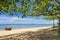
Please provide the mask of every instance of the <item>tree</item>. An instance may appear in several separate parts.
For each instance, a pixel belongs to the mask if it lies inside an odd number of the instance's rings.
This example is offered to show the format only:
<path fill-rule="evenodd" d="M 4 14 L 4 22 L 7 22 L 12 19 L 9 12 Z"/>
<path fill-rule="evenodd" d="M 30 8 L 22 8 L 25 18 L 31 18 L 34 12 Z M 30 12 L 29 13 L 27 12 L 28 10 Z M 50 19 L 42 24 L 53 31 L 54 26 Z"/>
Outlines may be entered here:
<path fill-rule="evenodd" d="M 54 19 L 57 19 L 59 22 L 58 24 L 60 26 L 60 1 L 59 0 L 57 1 L 57 0 L 54 0 L 50 2 L 50 4 L 47 6 L 52 8 L 50 8 L 51 9 L 46 11 L 47 13 L 46 14 L 45 16 L 46 16 L 46 18 L 53 19 L 54 20 Z M 48 11 L 48 12 L 47 12 Z"/>

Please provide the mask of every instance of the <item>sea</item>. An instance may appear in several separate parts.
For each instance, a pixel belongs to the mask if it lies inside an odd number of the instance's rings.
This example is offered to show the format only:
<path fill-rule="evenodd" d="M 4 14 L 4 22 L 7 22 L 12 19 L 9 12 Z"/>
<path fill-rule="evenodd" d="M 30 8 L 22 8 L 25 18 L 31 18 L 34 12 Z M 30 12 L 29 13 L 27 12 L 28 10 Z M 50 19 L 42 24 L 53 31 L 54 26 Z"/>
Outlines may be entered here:
<path fill-rule="evenodd" d="M 46 26 L 50 27 L 48 26 L 53 26 L 53 24 L 0 24 L 0 30 L 4 30 L 6 26 L 7 27 L 11 27 L 13 29 L 17 29 L 26 28 L 30 28 L 41 27 L 48 27 Z"/>

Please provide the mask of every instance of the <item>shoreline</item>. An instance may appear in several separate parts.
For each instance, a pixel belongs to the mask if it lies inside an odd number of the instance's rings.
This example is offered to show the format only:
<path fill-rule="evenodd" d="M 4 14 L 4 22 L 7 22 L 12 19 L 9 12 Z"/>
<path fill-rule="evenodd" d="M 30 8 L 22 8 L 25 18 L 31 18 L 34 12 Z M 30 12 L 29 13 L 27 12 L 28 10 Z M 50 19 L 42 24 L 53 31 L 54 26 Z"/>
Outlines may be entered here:
<path fill-rule="evenodd" d="M 34 32 L 35 31 L 46 29 L 51 28 L 53 26 L 49 26 L 45 27 L 41 27 L 29 28 L 25 28 L 17 29 L 13 29 L 9 31 L 10 30 L 1 30 L 0 32 L 0 36 L 10 35 L 11 34 L 22 33 L 32 31 Z"/>

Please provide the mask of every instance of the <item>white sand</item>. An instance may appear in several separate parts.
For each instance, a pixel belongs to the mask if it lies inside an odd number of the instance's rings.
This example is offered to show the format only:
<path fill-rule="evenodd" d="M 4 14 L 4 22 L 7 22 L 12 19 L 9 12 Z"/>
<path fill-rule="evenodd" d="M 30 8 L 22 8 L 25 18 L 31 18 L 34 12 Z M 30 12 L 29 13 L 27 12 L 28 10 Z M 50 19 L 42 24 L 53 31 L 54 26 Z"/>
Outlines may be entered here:
<path fill-rule="evenodd" d="M 18 33 L 23 33 L 29 31 L 36 31 L 40 29 L 45 29 L 53 27 L 51 26 L 47 27 L 39 27 L 33 28 L 29 28 L 17 29 L 13 29 L 9 31 L 5 30 L 1 30 L 0 32 L 0 36 L 8 35 Z"/>

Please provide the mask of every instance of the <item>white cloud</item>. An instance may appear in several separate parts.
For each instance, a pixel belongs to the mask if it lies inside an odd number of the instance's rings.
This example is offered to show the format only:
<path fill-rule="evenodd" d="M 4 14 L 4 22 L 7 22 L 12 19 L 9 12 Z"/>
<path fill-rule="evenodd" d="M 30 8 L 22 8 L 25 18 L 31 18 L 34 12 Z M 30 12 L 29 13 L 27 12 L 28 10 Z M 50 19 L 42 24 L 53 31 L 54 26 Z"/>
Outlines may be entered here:
<path fill-rule="evenodd" d="M 43 19 L 37 20 L 39 19 L 30 19 L 24 18 L 12 17 L 0 17 L 0 24 L 53 24 L 53 22 L 52 21 L 48 21 Z M 54 21 L 57 22 L 57 20 Z"/>

